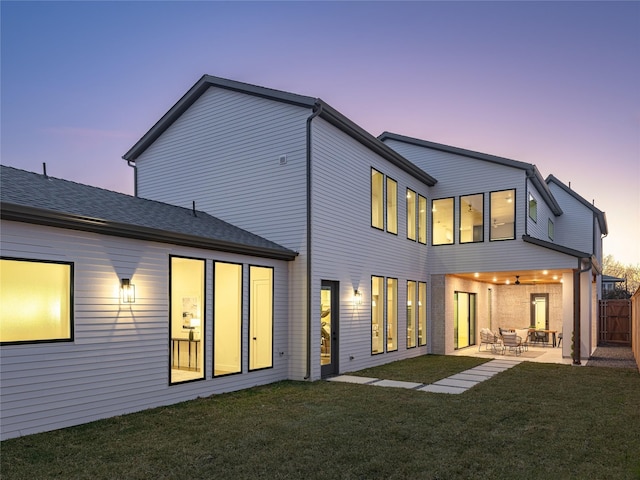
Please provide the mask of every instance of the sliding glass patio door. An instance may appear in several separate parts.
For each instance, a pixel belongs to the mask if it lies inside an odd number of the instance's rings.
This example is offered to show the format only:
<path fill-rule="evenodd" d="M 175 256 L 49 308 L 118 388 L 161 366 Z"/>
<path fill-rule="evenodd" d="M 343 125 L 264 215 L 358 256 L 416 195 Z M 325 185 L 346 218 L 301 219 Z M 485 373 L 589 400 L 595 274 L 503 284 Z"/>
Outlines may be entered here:
<path fill-rule="evenodd" d="M 454 349 L 464 348 L 476 344 L 476 294 L 463 292 L 454 292 Z"/>

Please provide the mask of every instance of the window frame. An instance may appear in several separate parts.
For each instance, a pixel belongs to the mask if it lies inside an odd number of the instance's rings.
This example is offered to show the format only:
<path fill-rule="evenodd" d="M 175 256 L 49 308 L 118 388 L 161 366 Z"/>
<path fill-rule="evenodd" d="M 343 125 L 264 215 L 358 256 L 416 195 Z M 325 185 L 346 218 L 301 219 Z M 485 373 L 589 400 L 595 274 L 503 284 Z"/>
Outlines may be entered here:
<path fill-rule="evenodd" d="M 551 218 L 548 218 L 548 236 L 550 240 L 554 241 L 555 229 L 554 223 Z"/>
<path fill-rule="evenodd" d="M 485 225 L 484 210 L 485 197 L 483 192 L 475 193 L 476 194 L 460 195 L 458 199 L 459 230 L 463 229 L 462 228 L 463 220 L 463 199 L 470 197 L 481 197 L 481 212 L 480 212 L 482 221 L 481 224 L 477 225 L 472 224 L 472 240 L 463 241 L 461 232 L 459 236 L 458 240 L 460 244 L 480 243 L 484 242 Z M 473 229 L 477 226 L 481 227 L 481 235 L 479 240 L 475 240 L 474 230 Z"/>
<path fill-rule="evenodd" d="M 427 218 L 428 202 L 426 197 L 418 194 L 418 203 L 417 212 L 418 216 L 417 235 L 418 243 L 426 245 L 428 236 L 428 225 Z M 424 209 L 421 207 L 424 206 Z"/>
<path fill-rule="evenodd" d="M 398 183 L 393 177 L 385 176 L 385 188 L 383 198 L 384 196 L 385 212 L 385 218 L 383 222 L 385 226 L 387 232 L 396 235 L 398 234 Z M 394 202 L 392 206 L 392 210 L 395 210 L 393 217 L 395 221 L 395 230 L 390 229 L 390 212 L 389 199 L 391 196 L 389 193 L 389 187 L 390 183 L 394 185 L 395 189 Z"/>
<path fill-rule="evenodd" d="M 386 295 L 385 302 L 385 315 L 384 322 L 385 326 L 384 329 L 386 337 L 384 345 L 387 353 L 398 351 L 398 317 L 399 319 L 398 311 L 399 307 L 398 296 L 398 278 L 392 277 L 386 277 L 385 280 Z M 395 305 L 394 320 L 393 324 L 394 328 L 393 335 L 394 333 L 394 348 L 389 349 L 389 320 L 390 304 L 388 290 L 391 282 L 394 286 L 394 303 Z"/>
<path fill-rule="evenodd" d="M 247 333 L 248 347 L 247 351 L 248 359 L 248 371 L 250 372 L 264 370 L 274 368 L 274 356 L 275 328 L 275 267 L 266 265 L 248 264 L 248 318 Z M 252 279 L 251 272 L 253 268 L 267 269 L 271 270 L 271 310 L 270 314 L 271 340 L 271 358 L 270 365 L 257 367 L 252 368 L 251 343 L 253 331 L 252 330 L 252 308 L 251 304 L 252 290 Z"/>
<path fill-rule="evenodd" d="M 455 245 L 455 197 L 444 197 L 431 200 L 432 205 L 431 212 L 431 246 Z M 452 227 L 451 236 L 451 242 L 447 243 L 435 243 L 435 236 L 433 230 L 435 224 L 434 217 L 434 210 L 436 202 L 444 201 L 445 200 L 449 200 L 452 202 L 451 211 L 451 229 Z"/>
<path fill-rule="evenodd" d="M 510 241 L 516 239 L 517 213 L 516 205 L 517 201 L 517 189 L 514 188 L 504 189 L 489 192 L 489 216 L 490 220 L 489 229 L 490 230 L 489 241 Z M 495 218 L 493 212 L 493 208 L 494 204 L 493 195 L 499 194 L 505 192 L 513 192 L 513 197 L 512 201 L 513 209 L 513 233 L 511 237 L 506 237 L 492 238 L 493 228 Z"/>
<path fill-rule="evenodd" d="M 406 205 L 407 227 L 407 239 L 413 241 L 417 241 L 417 207 L 416 209 L 417 201 L 417 193 L 413 189 L 406 187 Z M 413 227 L 413 232 L 411 232 L 411 227 Z M 410 199 L 410 195 L 412 195 L 412 200 Z M 411 207 L 414 210 L 411 213 Z"/>
<path fill-rule="evenodd" d="M 237 262 L 220 261 L 213 259 L 212 264 L 213 277 L 212 280 L 212 377 L 214 378 L 242 374 L 244 366 L 243 337 L 244 321 L 245 317 L 244 312 L 244 264 Z M 239 307 L 240 311 L 240 331 L 238 337 L 240 357 L 239 371 L 235 372 L 216 374 L 216 264 L 236 265 L 240 267 L 240 303 Z"/>
<path fill-rule="evenodd" d="M 407 280 L 406 285 L 406 295 L 407 299 L 406 304 L 406 349 L 417 348 L 417 308 L 411 308 L 411 315 L 410 312 L 410 307 L 409 302 L 410 298 L 409 294 L 410 290 L 410 285 L 413 284 L 413 298 L 411 307 L 417 306 L 418 288 L 418 282 L 413 280 Z M 413 343 L 410 345 L 410 327 L 412 327 L 413 335 Z"/>
<path fill-rule="evenodd" d="M 529 191 L 528 196 L 528 202 L 527 206 L 528 212 L 528 218 L 530 218 L 533 222 L 537 224 L 537 205 L 538 203 L 536 198 Z M 533 215 L 532 213 L 533 210 Z"/>
<path fill-rule="evenodd" d="M 385 292 L 386 286 L 385 276 L 371 275 L 370 284 L 371 291 L 370 320 L 370 354 L 373 356 L 385 353 L 386 342 L 385 333 L 385 328 L 386 324 L 385 320 L 386 304 L 386 296 Z M 378 339 L 382 333 L 382 349 L 374 351 L 374 337 L 373 333 L 374 317 L 373 295 L 374 289 L 374 279 L 380 280 L 380 284 L 378 286 L 378 297 L 382 296 L 382 302 L 379 297 L 376 306 L 376 312 L 379 307 L 382 313 L 382 322 L 376 322 L 378 334 Z"/>
<path fill-rule="evenodd" d="M 370 172 L 370 207 L 371 227 L 380 230 L 384 231 L 385 225 L 385 207 L 386 209 L 385 200 L 385 175 L 375 168 L 371 167 Z M 374 213 L 374 180 L 375 174 L 381 175 L 380 197 L 377 201 L 381 217 L 381 225 L 379 226 L 375 224 Z"/>
<path fill-rule="evenodd" d="M 428 321 L 427 308 L 428 307 L 427 300 L 427 282 L 417 281 L 417 298 L 418 302 L 417 317 L 417 324 L 418 328 L 417 339 L 417 346 L 419 347 L 427 345 L 427 337 L 428 339 L 427 330 Z M 422 292 L 424 292 L 424 298 L 422 298 Z M 422 337 L 420 333 L 422 327 Z"/>
<path fill-rule="evenodd" d="M 75 296 L 74 292 L 75 282 L 75 266 L 74 262 L 50 260 L 46 259 L 23 258 L 7 256 L 0 256 L 0 263 L 5 260 L 10 261 L 60 265 L 69 267 L 69 289 L 68 308 L 69 312 L 68 325 L 68 337 L 48 339 L 16 340 L 6 341 L 0 341 L 0 346 L 11 345 L 38 344 L 51 343 L 71 343 L 75 341 Z"/>

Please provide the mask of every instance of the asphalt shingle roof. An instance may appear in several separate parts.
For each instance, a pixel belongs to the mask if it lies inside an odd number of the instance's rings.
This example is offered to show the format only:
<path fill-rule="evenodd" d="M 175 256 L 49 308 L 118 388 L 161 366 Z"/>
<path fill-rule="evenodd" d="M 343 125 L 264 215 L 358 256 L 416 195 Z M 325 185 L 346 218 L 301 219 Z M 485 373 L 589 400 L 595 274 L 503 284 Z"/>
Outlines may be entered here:
<path fill-rule="evenodd" d="M 0 166 L 0 195 L 2 218 L 28 222 L 54 224 L 64 220 L 72 228 L 134 238 L 153 239 L 163 242 L 195 246 L 282 259 L 292 259 L 297 255 L 294 251 L 200 211 L 196 211 L 196 215 L 189 209 L 38 174 L 6 166 Z"/>

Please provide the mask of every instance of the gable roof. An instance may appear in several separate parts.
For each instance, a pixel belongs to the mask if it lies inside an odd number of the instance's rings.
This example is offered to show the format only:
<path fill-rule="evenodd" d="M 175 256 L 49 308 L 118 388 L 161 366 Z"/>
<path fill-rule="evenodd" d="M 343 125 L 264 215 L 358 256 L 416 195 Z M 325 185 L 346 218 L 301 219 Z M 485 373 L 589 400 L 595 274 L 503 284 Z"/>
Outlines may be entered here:
<path fill-rule="evenodd" d="M 553 183 L 570 195 L 593 212 L 597 219 L 599 224 L 601 233 L 604 235 L 608 235 L 608 227 L 606 219 L 606 214 L 591 203 L 590 203 L 558 179 L 553 175 L 549 175 L 546 180 L 546 184 Z"/>
<path fill-rule="evenodd" d="M 510 167 L 524 170 L 553 212 L 557 216 L 562 215 L 563 211 L 552 194 L 542 176 L 535 165 L 502 157 L 432 142 L 389 132 L 383 132 L 378 138 L 383 142 L 386 140 L 393 140 L 444 152 L 463 156 Z"/>
<path fill-rule="evenodd" d="M 125 154 L 122 158 L 132 163 L 197 100 L 208 88 L 215 87 L 230 90 L 271 100 L 290 104 L 309 109 L 323 119 L 353 138 L 366 147 L 429 186 L 435 185 L 437 180 L 411 162 L 406 159 L 322 100 L 317 98 L 295 94 L 204 74 L 166 114 Z"/>
<path fill-rule="evenodd" d="M 92 232 L 109 235 L 174 244 L 291 261 L 298 253 L 223 221 L 204 212 L 188 209 L 51 177 L 0 165 L 0 217 L 3 219 Z"/>

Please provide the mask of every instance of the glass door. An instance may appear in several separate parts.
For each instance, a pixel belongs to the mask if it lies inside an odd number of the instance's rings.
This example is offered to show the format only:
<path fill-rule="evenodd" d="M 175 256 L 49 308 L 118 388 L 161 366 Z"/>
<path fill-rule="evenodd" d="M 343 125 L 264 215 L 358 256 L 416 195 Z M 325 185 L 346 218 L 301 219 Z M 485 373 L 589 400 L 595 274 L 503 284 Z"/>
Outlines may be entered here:
<path fill-rule="evenodd" d="M 476 344 L 475 336 L 476 314 L 476 293 L 455 292 L 454 297 L 454 349 L 464 348 Z"/>
<path fill-rule="evenodd" d="M 339 373 L 338 372 L 337 328 L 338 324 L 338 282 L 327 281 L 323 280 L 321 285 L 320 306 L 320 354 L 321 376 L 324 377 Z"/>

